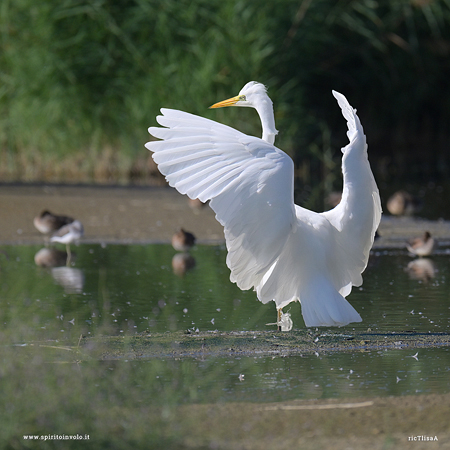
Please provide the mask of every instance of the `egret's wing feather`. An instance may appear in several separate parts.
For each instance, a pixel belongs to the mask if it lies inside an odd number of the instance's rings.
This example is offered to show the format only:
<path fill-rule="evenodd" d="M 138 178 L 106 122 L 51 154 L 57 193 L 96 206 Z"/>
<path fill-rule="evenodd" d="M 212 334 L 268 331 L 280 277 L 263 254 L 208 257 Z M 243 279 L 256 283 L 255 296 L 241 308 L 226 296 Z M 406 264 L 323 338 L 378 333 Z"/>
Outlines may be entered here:
<path fill-rule="evenodd" d="M 301 301 L 306 326 L 341 325 L 362 320 L 359 315 L 344 298 L 351 290 L 352 286 L 362 284 L 361 272 L 365 269 L 376 229 L 381 218 L 381 206 L 377 187 L 368 163 L 365 137 L 356 113 L 341 94 L 334 93 L 348 124 L 348 135 L 350 142 L 343 150 L 342 168 L 344 177 L 342 202 L 329 212 L 318 214 L 293 205 L 293 162 L 287 155 L 265 141 L 245 135 L 224 125 L 183 112 L 163 109 L 157 120 L 164 128 L 149 128 L 149 133 L 163 141 L 146 143 L 146 147 L 154 152 L 153 158 L 171 186 L 192 198 L 198 198 L 204 202 L 209 200 L 218 220 L 224 227 L 228 252 L 227 263 L 231 271 L 231 279 L 242 289 L 255 288 L 259 299 L 265 303 L 273 299 L 280 308 L 297 299 Z"/>
<path fill-rule="evenodd" d="M 359 286 L 362 282 L 361 274 L 367 266 L 370 250 L 373 244 L 374 237 L 381 218 L 381 203 L 377 186 L 368 161 L 366 139 L 359 119 L 355 111 L 342 94 L 333 91 L 344 117 L 347 121 L 349 144 L 343 148 L 342 169 L 344 181 L 342 200 L 337 207 L 323 214 L 338 231 L 336 244 L 340 247 L 340 262 L 336 261 L 345 275 L 341 277 L 341 295 L 348 295 L 351 289 L 351 285 Z"/>
<path fill-rule="evenodd" d="M 207 119 L 176 110 L 162 109 L 163 116 L 157 116 L 158 123 L 166 128 L 149 127 L 150 134 L 164 140 L 148 142 L 146 146 L 153 154 L 153 158 L 169 183 L 181 193 L 205 202 L 209 200 L 211 208 L 215 211 L 217 220 L 224 226 L 228 251 L 227 264 L 231 270 L 231 278 L 242 290 L 257 286 L 274 261 L 280 254 L 295 220 L 293 197 L 293 162 L 285 153 L 263 140 L 248 136 L 234 129 Z"/>

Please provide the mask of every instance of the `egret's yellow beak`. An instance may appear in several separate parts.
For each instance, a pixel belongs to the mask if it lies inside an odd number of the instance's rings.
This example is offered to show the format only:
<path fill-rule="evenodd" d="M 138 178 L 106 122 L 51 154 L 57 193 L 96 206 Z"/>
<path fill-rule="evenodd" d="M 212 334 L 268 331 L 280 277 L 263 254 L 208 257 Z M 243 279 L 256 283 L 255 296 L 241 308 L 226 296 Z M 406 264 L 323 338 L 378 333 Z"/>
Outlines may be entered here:
<path fill-rule="evenodd" d="M 225 107 L 232 106 L 236 104 L 239 100 L 243 100 L 243 97 L 245 96 L 238 96 L 240 95 L 233 97 L 226 100 L 216 103 L 209 107 L 209 109 Z"/>

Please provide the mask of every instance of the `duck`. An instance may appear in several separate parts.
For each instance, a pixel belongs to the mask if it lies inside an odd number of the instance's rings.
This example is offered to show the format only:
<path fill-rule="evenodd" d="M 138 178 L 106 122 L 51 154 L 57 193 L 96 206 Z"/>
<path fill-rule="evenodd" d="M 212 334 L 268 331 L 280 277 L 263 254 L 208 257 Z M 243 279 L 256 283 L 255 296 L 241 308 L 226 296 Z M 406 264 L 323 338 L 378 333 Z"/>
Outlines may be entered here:
<path fill-rule="evenodd" d="M 388 200 L 386 205 L 387 209 L 392 215 L 399 216 L 410 216 L 420 210 L 422 205 L 419 199 L 413 196 L 405 190 L 399 190 L 392 195 Z"/>
<path fill-rule="evenodd" d="M 44 210 L 42 213 L 34 218 L 33 222 L 36 229 L 43 234 L 48 235 L 58 230 L 62 227 L 75 221 L 72 217 L 61 215 L 57 215 L 52 213 L 48 210 Z"/>
<path fill-rule="evenodd" d="M 435 241 L 432 237 L 429 231 L 425 231 L 422 237 L 417 237 L 407 242 L 406 246 L 409 252 L 415 255 L 420 256 L 427 256 L 433 253 L 436 245 Z"/>
<path fill-rule="evenodd" d="M 194 246 L 196 241 L 196 237 L 192 233 L 185 230 L 182 228 L 172 236 L 172 240 L 171 242 L 173 247 L 176 251 L 185 252 L 189 250 Z"/>

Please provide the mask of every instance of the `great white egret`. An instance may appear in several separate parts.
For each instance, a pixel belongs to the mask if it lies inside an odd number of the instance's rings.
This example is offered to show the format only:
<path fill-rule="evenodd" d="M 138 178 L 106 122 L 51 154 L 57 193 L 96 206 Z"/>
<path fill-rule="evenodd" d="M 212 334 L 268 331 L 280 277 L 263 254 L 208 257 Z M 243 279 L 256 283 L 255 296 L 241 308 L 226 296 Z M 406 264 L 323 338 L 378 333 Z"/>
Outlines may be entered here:
<path fill-rule="evenodd" d="M 228 106 L 244 106 L 256 108 L 262 123 L 262 139 L 246 135 L 232 128 L 208 119 L 177 110 L 161 109 L 162 114 L 156 121 L 165 128 L 149 127 L 149 133 L 160 140 L 148 142 L 146 146 L 153 154 L 153 158 L 169 183 L 181 193 L 205 202 L 209 200 L 219 222 L 223 225 L 228 253 L 226 262 L 231 271 L 230 279 L 243 290 L 254 288 L 259 300 L 264 303 L 274 300 L 278 311 L 278 325 L 283 317 L 281 309 L 293 301 L 300 300 L 305 326 L 340 326 L 363 320 L 345 298 L 351 292 L 352 286 L 361 286 L 362 276 L 381 216 L 381 204 L 378 190 L 368 161 L 366 139 L 358 117 L 343 95 L 333 91 L 348 125 L 349 144 L 342 149 L 343 192 L 341 202 L 332 210 L 321 213 L 313 212 L 294 204 L 294 166 L 291 158 L 273 145 L 277 133 L 272 103 L 263 84 L 249 81 L 236 97 L 214 104 L 212 108 Z"/>
<path fill-rule="evenodd" d="M 82 237 L 84 233 L 84 229 L 82 224 L 79 220 L 75 220 L 70 223 L 65 225 L 55 232 L 50 239 L 51 242 L 56 242 L 66 244 L 67 258 L 67 265 L 70 265 L 71 256 L 70 243 L 78 241 Z"/>
<path fill-rule="evenodd" d="M 436 243 L 434 239 L 431 235 L 427 230 L 422 237 L 418 237 L 411 240 L 406 244 L 408 251 L 413 254 L 419 256 L 426 256 L 432 254 L 434 250 Z"/>

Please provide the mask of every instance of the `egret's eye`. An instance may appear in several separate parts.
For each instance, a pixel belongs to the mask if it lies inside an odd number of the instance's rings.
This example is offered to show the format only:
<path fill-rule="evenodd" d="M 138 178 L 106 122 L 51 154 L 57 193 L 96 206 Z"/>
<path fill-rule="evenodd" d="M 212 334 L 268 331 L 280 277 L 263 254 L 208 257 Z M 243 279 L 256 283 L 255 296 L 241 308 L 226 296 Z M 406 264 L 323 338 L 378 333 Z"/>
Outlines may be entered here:
<path fill-rule="evenodd" d="M 246 101 L 246 96 L 244 95 L 240 95 L 239 97 L 239 101 Z"/>

